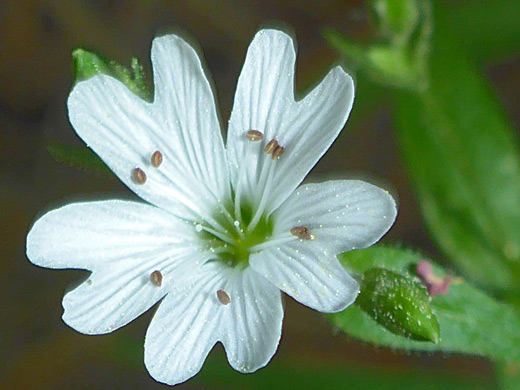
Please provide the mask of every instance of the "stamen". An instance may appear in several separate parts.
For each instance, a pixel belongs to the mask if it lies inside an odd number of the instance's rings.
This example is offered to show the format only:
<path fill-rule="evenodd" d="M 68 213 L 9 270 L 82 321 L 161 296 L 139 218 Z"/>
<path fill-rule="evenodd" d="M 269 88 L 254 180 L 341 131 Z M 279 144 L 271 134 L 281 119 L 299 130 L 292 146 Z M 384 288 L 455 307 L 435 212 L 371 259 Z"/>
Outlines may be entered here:
<path fill-rule="evenodd" d="M 163 277 L 161 272 L 157 270 L 156 270 L 150 274 L 150 281 L 154 286 L 159 287 L 162 285 L 162 281 Z"/>
<path fill-rule="evenodd" d="M 290 230 L 291 234 L 297 237 L 301 240 L 312 240 L 316 237 L 312 234 L 311 234 L 308 228 L 304 226 L 298 226 L 300 227 L 295 227 Z"/>
<path fill-rule="evenodd" d="M 132 177 L 135 183 L 141 185 L 145 183 L 147 179 L 147 177 L 145 173 L 142 169 L 138 168 L 135 168 L 132 172 Z"/>
<path fill-rule="evenodd" d="M 226 234 L 219 231 L 203 225 L 202 224 L 198 224 L 195 226 L 195 230 L 200 233 L 203 230 L 213 235 L 223 241 L 229 243 L 227 244 L 235 245 L 236 241 L 226 235 Z"/>
<path fill-rule="evenodd" d="M 277 145 L 273 151 L 272 154 L 272 159 L 275 160 L 276 160 L 280 159 L 283 154 L 284 154 L 285 148 L 279 145 Z"/>
<path fill-rule="evenodd" d="M 238 233 L 243 240 L 245 237 L 241 228 L 240 227 L 243 223 L 241 206 L 242 196 L 245 187 L 247 187 L 247 170 L 249 157 L 257 151 L 258 146 L 247 143 L 244 148 L 242 159 L 235 191 L 235 197 L 234 206 L 235 216 L 239 223 L 239 226 L 235 226 Z M 249 141 L 256 142 L 263 139 L 263 133 L 257 130 L 250 130 L 246 133 L 246 137 Z"/>
<path fill-rule="evenodd" d="M 217 297 L 219 301 L 222 305 L 228 305 L 230 302 L 230 298 L 229 296 L 224 290 L 220 289 L 217 292 Z"/>
<path fill-rule="evenodd" d="M 263 133 L 257 130 L 250 130 L 246 133 L 246 137 L 248 141 L 254 142 L 261 141 L 263 138 Z"/>
<path fill-rule="evenodd" d="M 278 246 L 281 244 L 288 242 L 293 241 L 297 239 L 295 236 L 285 233 L 285 234 L 272 238 L 267 241 L 260 244 L 255 245 L 249 248 L 249 253 L 257 252 L 266 249 L 270 248 L 274 246 Z"/>
<path fill-rule="evenodd" d="M 247 228 L 248 233 L 254 230 L 265 210 L 271 189 L 272 185 L 275 162 L 271 162 L 270 163 L 268 159 L 264 164 L 259 181 L 258 180 L 257 188 L 261 189 L 257 194 L 255 198 L 256 210 L 254 214 L 252 219 Z M 270 165 L 268 169 L 265 168 L 266 165 Z"/>
<path fill-rule="evenodd" d="M 152 154 L 151 159 L 151 165 L 156 168 L 157 168 L 162 164 L 163 160 L 163 156 L 161 152 L 160 151 L 156 151 Z"/>
<path fill-rule="evenodd" d="M 278 142 L 274 139 L 270 140 L 266 146 L 265 145 L 264 151 L 266 154 L 270 154 L 274 152 L 275 149 L 279 146 Z"/>
<path fill-rule="evenodd" d="M 267 204 L 268 196 L 271 190 L 273 180 L 274 168 L 274 163 L 269 164 L 267 159 L 264 163 L 261 170 L 260 177 L 257 183 L 255 201 L 256 211 L 247 229 L 247 233 L 253 231 L 260 219 L 264 211 Z M 275 139 L 272 139 L 266 146 L 263 151 L 267 154 L 272 154 L 272 160 L 276 161 L 284 154 L 285 148 L 279 145 Z"/>

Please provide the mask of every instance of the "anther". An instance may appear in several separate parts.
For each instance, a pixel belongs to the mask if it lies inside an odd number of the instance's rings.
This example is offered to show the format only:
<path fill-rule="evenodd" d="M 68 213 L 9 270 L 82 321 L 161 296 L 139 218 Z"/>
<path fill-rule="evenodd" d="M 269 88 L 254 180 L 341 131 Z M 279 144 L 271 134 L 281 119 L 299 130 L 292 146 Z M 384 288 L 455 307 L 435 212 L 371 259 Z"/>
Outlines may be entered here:
<path fill-rule="evenodd" d="M 157 270 L 156 270 L 150 274 L 150 281 L 154 286 L 159 287 L 162 285 L 162 281 L 163 277 L 161 272 Z"/>
<path fill-rule="evenodd" d="M 273 151 L 272 154 L 272 159 L 275 160 L 276 160 L 280 159 L 283 154 L 284 154 L 285 148 L 279 145 L 277 145 Z"/>
<path fill-rule="evenodd" d="M 151 159 L 151 165 L 156 168 L 157 168 L 162 164 L 163 160 L 163 156 L 161 152 L 160 151 L 156 151 L 152 154 Z"/>
<path fill-rule="evenodd" d="M 230 298 L 229 296 L 224 290 L 220 289 L 217 292 L 217 297 L 219 301 L 222 305 L 228 305 L 230 302 Z"/>
<path fill-rule="evenodd" d="M 257 130 L 249 130 L 246 134 L 246 139 L 252 142 L 262 141 L 261 140 L 263 139 L 263 133 Z"/>
<path fill-rule="evenodd" d="M 303 226 L 298 226 L 300 227 L 295 227 L 290 230 L 291 234 L 297 237 L 301 240 L 312 240 L 316 237 L 315 236 L 311 234 L 308 228 Z"/>
<path fill-rule="evenodd" d="M 264 149 L 264 151 L 266 154 L 270 154 L 274 152 L 275 149 L 279 146 L 277 141 L 274 139 L 272 139 L 272 140 L 268 142 Z"/>
<path fill-rule="evenodd" d="M 135 183 L 138 184 L 144 184 L 146 181 L 147 177 L 145 173 L 142 169 L 138 168 L 135 168 L 132 172 L 132 177 Z"/>

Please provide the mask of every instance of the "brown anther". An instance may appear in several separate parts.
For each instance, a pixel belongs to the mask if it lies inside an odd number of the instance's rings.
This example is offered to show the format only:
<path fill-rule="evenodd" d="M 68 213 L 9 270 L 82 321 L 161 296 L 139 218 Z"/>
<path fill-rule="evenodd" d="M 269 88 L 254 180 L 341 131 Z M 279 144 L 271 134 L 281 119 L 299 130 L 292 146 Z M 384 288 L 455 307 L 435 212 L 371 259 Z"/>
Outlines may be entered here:
<path fill-rule="evenodd" d="M 257 130 L 249 130 L 246 134 L 246 139 L 252 142 L 262 141 L 261 140 L 263 139 L 263 133 Z"/>
<path fill-rule="evenodd" d="M 298 226 L 300 227 L 295 227 L 290 230 L 291 234 L 297 237 L 301 240 L 312 240 L 314 239 L 314 235 L 312 235 L 307 227 L 303 226 Z"/>
<path fill-rule="evenodd" d="M 162 164 L 163 160 L 163 156 L 161 152 L 160 151 L 156 151 L 152 154 L 151 159 L 151 165 L 156 168 L 160 166 Z"/>
<path fill-rule="evenodd" d="M 264 149 L 264 152 L 267 154 L 271 154 L 278 146 L 278 142 L 274 139 L 272 139 L 272 140 L 268 142 Z"/>
<path fill-rule="evenodd" d="M 159 287 L 162 285 L 162 281 L 163 277 L 161 272 L 157 270 L 154 270 L 150 275 L 150 281 L 154 286 Z"/>
<path fill-rule="evenodd" d="M 224 290 L 220 289 L 217 292 L 217 297 L 220 303 L 224 305 L 228 305 L 230 302 L 230 298 L 229 296 Z"/>
<path fill-rule="evenodd" d="M 135 183 L 138 184 L 144 184 L 146 181 L 147 177 L 145 173 L 142 169 L 138 168 L 135 168 L 132 172 L 132 177 Z"/>
<path fill-rule="evenodd" d="M 277 145 L 272 153 L 272 158 L 273 160 L 277 160 L 280 159 L 283 154 L 284 154 L 285 148 L 279 145 Z"/>

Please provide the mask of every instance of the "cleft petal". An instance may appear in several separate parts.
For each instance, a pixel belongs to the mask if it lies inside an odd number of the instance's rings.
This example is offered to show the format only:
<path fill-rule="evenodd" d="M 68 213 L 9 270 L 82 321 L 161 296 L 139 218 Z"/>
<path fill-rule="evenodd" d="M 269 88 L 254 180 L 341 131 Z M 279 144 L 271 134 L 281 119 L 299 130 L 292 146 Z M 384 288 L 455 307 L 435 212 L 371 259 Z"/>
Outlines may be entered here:
<path fill-rule="evenodd" d="M 275 224 L 274 233 L 279 234 L 290 231 L 294 226 L 306 226 L 315 237 L 315 241 L 326 245 L 330 253 L 338 254 L 346 251 L 365 248 L 374 244 L 387 232 L 394 222 L 397 215 L 396 202 L 388 192 L 374 185 L 358 180 L 333 180 L 327 182 L 304 185 L 297 189 L 285 203 L 274 213 Z"/>
<path fill-rule="evenodd" d="M 253 269 L 280 289 L 301 303 L 316 310 L 323 312 L 339 312 L 353 303 L 359 291 L 358 283 L 347 273 L 333 254 L 322 245 L 312 242 L 301 243 L 293 241 L 274 248 L 266 249 L 250 256 L 250 264 Z"/>
<path fill-rule="evenodd" d="M 205 265 L 198 273 L 193 273 L 177 283 L 161 303 L 151 322 L 146 334 L 145 343 L 145 364 L 149 372 L 156 380 L 170 385 L 174 385 L 185 381 L 199 372 L 207 356 L 219 338 L 219 329 L 222 313 L 222 307 L 216 295 L 216 291 L 226 283 L 226 272 L 222 272 L 222 265 L 213 262 Z"/>
<path fill-rule="evenodd" d="M 271 213 L 291 194 L 334 141 L 345 124 L 353 104 L 354 88 L 352 79 L 339 67 L 333 68 L 320 84 L 302 100 L 296 102 L 294 94 L 294 73 L 296 53 L 293 40 L 286 34 L 277 30 L 261 30 L 256 35 L 248 50 L 244 66 L 239 79 L 233 108 L 229 123 L 228 138 L 228 158 L 232 181 L 235 188 L 240 180 L 240 168 L 247 155 L 247 184 L 246 193 L 251 200 L 258 192 L 264 190 L 258 186 L 263 171 L 268 169 L 270 156 L 266 157 L 263 148 L 255 148 L 246 154 L 247 141 L 245 135 L 248 130 L 256 130 L 264 133 L 264 144 L 275 138 L 284 150 L 283 156 L 277 160 L 273 176 L 273 186 L 269 191 L 266 213 Z"/>
<path fill-rule="evenodd" d="M 358 284 L 342 267 L 335 256 L 346 251 L 368 247 L 378 241 L 394 222 L 397 211 L 395 202 L 388 192 L 365 182 L 353 180 L 351 181 L 331 181 L 319 184 L 309 184 L 301 187 L 272 215 L 275 221 L 274 236 L 286 234 L 296 227 L 299 232 L 305 228 L 306 235 L 300 235 L 304 239 L 293 240 L 264 250 L 250 257 L 250 266 L 282 290 L 304 304 L 322 312 L 336 312 L 344 309 L 354 301 L 359 291 Z"/>
<path fill-rule="evenodd" d="M 64 312 L 63 320 L 70 326 L 80 332 L 88 334 L 108 333 L 128 323 L 147 310 L 167 293 L 179 276 L 203 263 L 207 258 L 196 238 L 194 229 L 184 222 L 153 206 L 133 202 L 115 200 L 72 204 L 47 213 L 35 223 L 27 237 L 27 256 L 34 264 L 50 268 L 78 268 L 93 271 L 92 275 L 80 286 L 65 295 L 63 302 Z M 162 280 L 161 286 L 154 285 L 150 279 L 150 274 L 157 270 L 161 272 Z"/>
<path fill-rule="evenodd" d="M 229 362 L 235 370 L 246 373 L 253 372 L 267 364 L 275 353 L 281 336 L 283 313 L 282 297 L 279 289 L 249 267 L 243 270 L 235 270 L 230 276 L 225 289 L 230 298 L 230 303 L 223 311 L 221 331 L 221 340 L 225 348 Z"/>
<path fill-rule="evenodd" d="M 136 96 L 118 80 L 104 75 L 99 75 L 77 84 L 73 89 L 68 100 L 69 119 L 80 138 L 97 153 L 116 175 L 133 191 L 143 199 L 170 212 L 178 217 L 194 220 L 213 212 L 217 203 L 228 200 L 230 196 L 226 157 L 212 92 L 198 57 L 193 49 L 179 37 L 172 35 L 155 39 L 152 48 L 152 59 L 155 83 L 155 100 L 153 104 L 147 103 Z M 160 166 L 153 154 L 158 151 L 161 155 Z"/>
<path fill-rule="evenodd" d="M 249 268 L 244 269 L 230 268 L 218 262 L 208 262 L 197 273 L 193 273 L 175 286 L 168 296 L 161 303 L 148 329 L 145 344 L 145 363 L 150 373 L 156 380 L 172 385 L 183 382 L 197 373 L 215 343 L 222 341 L 232 368 L 242 372 L 252 372 L 266 365 L 275 353 L 281 336 L 283 311 L 280 290 Z M 222 299 L 224 293 L 227 299 Z"/>

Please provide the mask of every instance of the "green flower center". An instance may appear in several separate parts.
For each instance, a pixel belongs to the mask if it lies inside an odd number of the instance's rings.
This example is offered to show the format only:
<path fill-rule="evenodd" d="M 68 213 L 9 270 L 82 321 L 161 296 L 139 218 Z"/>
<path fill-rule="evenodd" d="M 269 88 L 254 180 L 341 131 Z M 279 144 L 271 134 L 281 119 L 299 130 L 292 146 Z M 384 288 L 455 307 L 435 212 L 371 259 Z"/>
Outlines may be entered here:
<path fill-rule="evenodd" d="M 250 225 L 254 217 L 254 209 L 248 204 L 242 203 L 240 209 L 240 215 L 236 215 L 232 212 L 227 213 L 223 210 L 219 210 L 213 215 L 213 219 L 217 222 L 220 227 L 219 229 L 207 229 L 203 223 L 201 233 L 202 237 L 207 243 L 210 250 L 215 252 L 215 259 L 233 267 L 239 266 L 244 268 L 248 266 L 249 260 L 249 256 L 256 251 L 255 247 L 265 242 L 272 236 L 274 224 L 273 218 L 262 215 L 254 225 Z M 234 210 L 233 204 L 231 207 L 225 207 L 226 210 Z"/>

